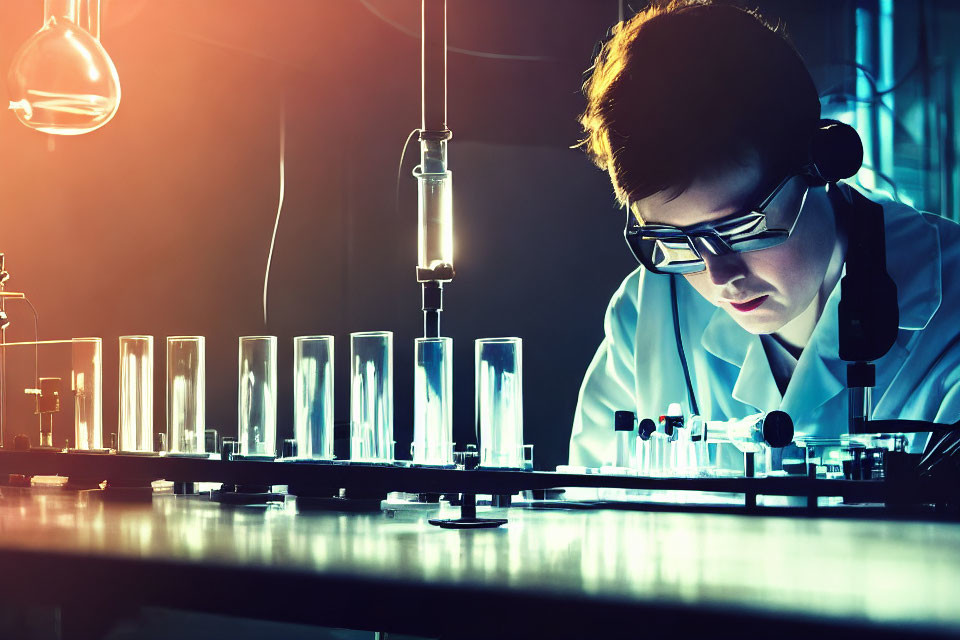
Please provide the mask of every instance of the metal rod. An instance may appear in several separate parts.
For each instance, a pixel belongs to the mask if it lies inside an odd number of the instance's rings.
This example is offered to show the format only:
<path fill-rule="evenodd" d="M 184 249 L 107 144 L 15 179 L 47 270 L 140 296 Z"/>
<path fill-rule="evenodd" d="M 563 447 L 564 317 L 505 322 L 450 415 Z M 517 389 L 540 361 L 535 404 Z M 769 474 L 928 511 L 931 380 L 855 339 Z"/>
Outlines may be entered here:
<path fill-rule="evenodd" d="M 446 129 L 446 109 L 447 105 L 446 70 L 446 0 L 422 0 L 422 120 L 421 129 L 427 131 L 442 131 Z"/>

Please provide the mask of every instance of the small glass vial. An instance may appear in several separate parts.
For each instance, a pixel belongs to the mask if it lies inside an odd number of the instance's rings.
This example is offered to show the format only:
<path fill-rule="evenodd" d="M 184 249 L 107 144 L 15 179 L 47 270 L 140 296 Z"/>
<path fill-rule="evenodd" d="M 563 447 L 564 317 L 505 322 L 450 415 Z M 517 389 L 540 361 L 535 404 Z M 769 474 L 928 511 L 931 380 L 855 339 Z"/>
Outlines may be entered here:
<path fill-rule="evenodd" d="M 84 450 L 103 449 L 102 430 L 102 339 L 97 337 L 72 338 L 72 388 L 75 398 L 75 448 Z"/>
<path fill-rule="evenodd" d="M 413 462 L 420 465 L 446 466 L 453 464 L 452 389 L 453 346 L 451 337 L 419 338 L 415 339 L 414 419 Z"/>
<path fill-rule="evenodd" d="M 636 469 L 636 453 L 637 449 L 636 442 L 637 437 L 635 429 L 636 417 L 633 411 L 615 411 L 614 426 L 616 437 L 616 457 L 615 466 L 624 469 Z"/>
<path fill-rule="evenodd" d="M 392 381 L 393 359 L 393 335 L 391 331 L 351 332 L 351 440 L 350 459 L 354 461 L 371 462 L 391 462 L 394 457 L 393 422 L 393 385 Z"/>
<path fill-rule="evenodd" d="M 170 453 L 196 454 L 205 453 L 205 338 L 201 336 L 173 336 L 167 338 L 167 377 L 166 392 L 168 445 Z"/>
<path fill-rule="evenodd" d="M 522 341 L 519 337 L 477 339 L 475 345 L 475 420 L 480 439 L 480 467 L 521 469 L 523 465 L 522 348 Z"/>
<path fill-rule="evenodd" d="M 296 457 L 329 460 L 334 458 L 334 337 L 329 335 L 315 336 L 300 336 L 294 338 L 294 436 Z"/>
<path fill-rule="evenodd" d="M 118 450 L 124 452 L 152 452 L 154 443 L 153 432 L 153 336 L 145 335 L 119 336 L 119 409 Z"/>
<path fill-rule="evenodd" d="M 276 374 L 277 340 L 276 336 L 244 336 L 239 338 L 238 417 L 238 436 L 241 456 L 276 457 L 276 430 L 277 410 L 276 397 L 277 379 Z"/>

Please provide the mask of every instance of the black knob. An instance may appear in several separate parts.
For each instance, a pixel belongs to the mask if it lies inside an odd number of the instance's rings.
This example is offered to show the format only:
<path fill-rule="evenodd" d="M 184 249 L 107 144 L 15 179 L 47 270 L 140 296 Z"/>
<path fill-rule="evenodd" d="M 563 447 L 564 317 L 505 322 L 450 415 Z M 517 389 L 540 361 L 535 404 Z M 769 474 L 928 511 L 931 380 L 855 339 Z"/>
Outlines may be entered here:
<path fill-rule="evenodd" d="M 19 451 L 29 451 L 31 447 L 29 436 L 25 434 L 17 434 L 14 439 L 14 450 Z"/>
<path fill-rule="evenodd" d="M 769 446 L 779 448 L 789 445 L 793 441 L 794 431 L 794 426 L 792 420 L 788 414 L 782 411 L 775 410 L 768 413 L 763 421 L 762 428 L 762 433 L 765 441 Z"/>
<path fill-rule="evenodd" d="M 639 422 L 639 437 L 644 440 L 648 440 L 652 434 L 656 431 L 656 424 L 653 420 L 646 418 Z"/>
<path fill-rule="evenodd" d="M 614 418 L 615 431 L 633 431 L 636 417 L 633 411 L 616 411 Z"/>

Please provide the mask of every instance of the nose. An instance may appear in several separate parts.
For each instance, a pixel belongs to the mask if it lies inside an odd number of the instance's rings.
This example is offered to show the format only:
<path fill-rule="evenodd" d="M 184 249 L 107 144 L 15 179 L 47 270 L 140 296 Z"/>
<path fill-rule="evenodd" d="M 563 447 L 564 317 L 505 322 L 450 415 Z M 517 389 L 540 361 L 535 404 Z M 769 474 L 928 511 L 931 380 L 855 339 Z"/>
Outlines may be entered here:
<path fill-rule="evenodd" d="M 719 287 L 723 287 L 747 276 L 748 272 L 747 266 L 739 253 L 728 253 L 720 255 L 716 255 L 706 251 L 701 251 L 701 255 L 705 265 L 707 274 L 713 284 Z"/>

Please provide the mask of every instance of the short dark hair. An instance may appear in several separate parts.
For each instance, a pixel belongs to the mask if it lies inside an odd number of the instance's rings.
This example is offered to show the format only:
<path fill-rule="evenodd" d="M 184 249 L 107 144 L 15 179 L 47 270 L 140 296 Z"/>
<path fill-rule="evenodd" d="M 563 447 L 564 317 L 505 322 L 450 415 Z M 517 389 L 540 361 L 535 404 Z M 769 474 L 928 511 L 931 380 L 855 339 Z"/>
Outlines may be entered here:
<path fill-rule="evenodd" d="M 602 46 L 583 88 L 589 105 L 579 119 L 586 135 L 580 144 L 598 167 L 608 170 L 618 199 L 623 203 L 661 192 L 681 193 L 698 177 L 742 162 L 757 152 L 769 179 L 799 167 L 809 156 L 810 142 L 821 112 L 816 86 L 800 56 L 780 29 L 767 24 L 757 13 L 707 0 L 675 0 L 648 8 L 614 27 L 610 39 Z"/>

